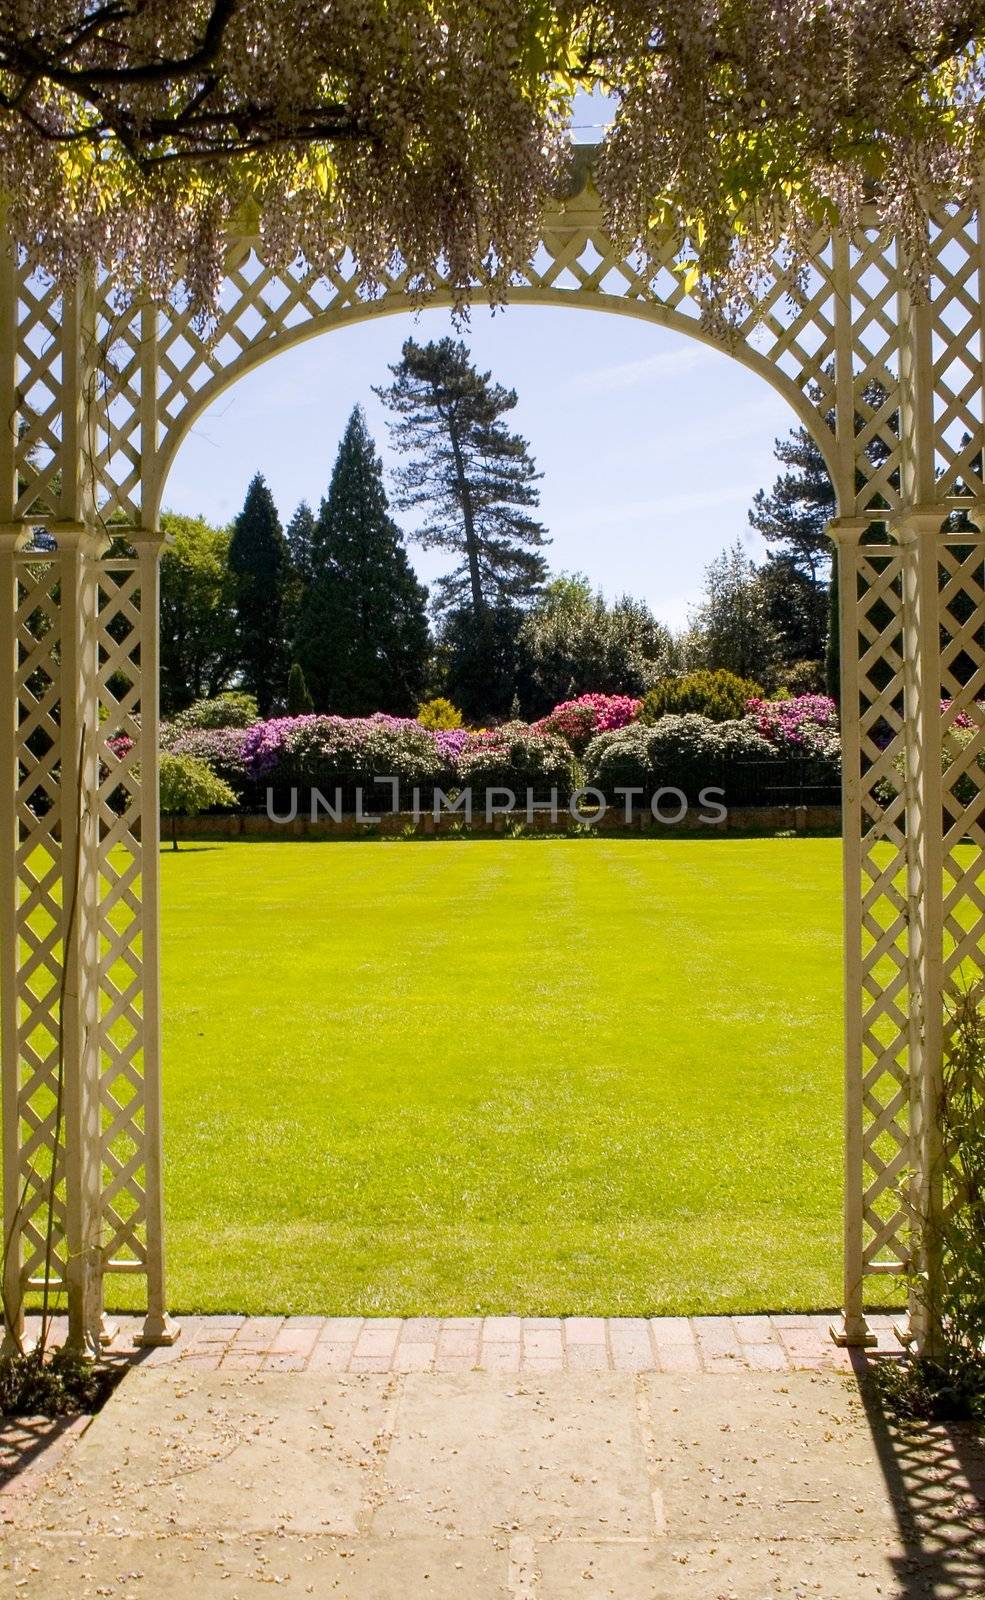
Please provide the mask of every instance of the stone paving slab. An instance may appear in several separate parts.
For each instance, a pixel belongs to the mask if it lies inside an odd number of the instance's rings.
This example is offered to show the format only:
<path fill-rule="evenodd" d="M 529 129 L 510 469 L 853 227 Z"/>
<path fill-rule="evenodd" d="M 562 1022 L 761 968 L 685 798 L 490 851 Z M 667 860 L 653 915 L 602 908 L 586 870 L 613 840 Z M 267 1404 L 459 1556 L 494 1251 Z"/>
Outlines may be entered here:
<path fill-rule="evenodd" d="M 400 1536 L 432 1530 L 474 1535 L 510 1532 L 650 1537 L 654 1531 L 653 1509 L 633 1382 L 629 1375 L 573 1375 L 508 1383 L 492 1374 L 414 1375 L 405 1381 L 386 1469 L 388 1489 L 374 1521 L 380 1531 Z"/>
<path fill-rule="evenodd" d="M 881 1539 L 892 1534 L 896 1519 L 880 1474 L 872 1471 L 872 1441 L 858 1393 L 834 1377 L 801 1375 L 795 1384 L 786 1376 L 747 1374 L 738 1384 L 733 1376 L 715 1373 L 680 1379 L 663 1374 L 644 1379 L 652 1464 L 662 1486 L 667 1536 L 727 1541 L 740 1527 L 743 1539 Z"/>
<path fill-rule="evenodd" d="M 903 1587 L 897 1587 L 898 1565 L 888 1551 L 865 1546 L 789 1541 L 768 1549 L 756 1544 L 697 1547 L 650 1543 L 633 1545 L 549 1545 L 538 1549 L 536 1557 L 540 1594 L 547 1600 L 581 1596 L 586 1600 L 717 1600 L 873 1600 L 936 1600 L 938 1589 L 913 1587 L 911 1573 Z"/>
<path fill-rule="evenodd" d="M 340 1375 L 316 1370 L 226 1374 L 179 1365 L 134 1369 L 30 1499 L 21 1496 L 0 1546 L 0 1593 L 58 1600 L 242 1600 L 271 1593 L 336 1600 L 599 1600 L 797 1600 L 818 1595 L 828 1600 L 982 1600 L 985 1590 L 985 1445 L 961 1430 L 940 1426 L 896 1431 L 864 1403 L 857 1380 L 832 1373 L 493 1373 Z"/>
<path fill-rule="evenodd" d="M 273 1372 L 242 1376 L 172 1370 L 132 1369 L 110 1402 L 81 1437 L 69 1461 L 52 1476 L 34 1507 L 34 1524 L 39 1529 L 72 1534 L 150 1534 L 164 1526 L 179 1530 L 235 1529 L 240 1535 L 270 1532 L 355 1534 L 375 1463 L 386 1447 L 394 1399 L 392 1380 L 339 1378 L 326 1387 L 311 1378 Z"/>
<path fill-rule="evenodd" d="M 508 1545 L 483 1540 L 424 1538 L 392 1540 L 328 1541 L 319 1537 L 287 1538 L 264 1535 L 248 1541 L 228 1538 L 221 1543 L 185 1535 L 120 1539 L 107 1536 L 88 1538 L 83 1545 L 68 1536 L 12 1540 L 3 1553 L 12 1595 L 48 1600 L 272 1600 L 311 1600 L 419 1600 L 516 1600 Z"/>

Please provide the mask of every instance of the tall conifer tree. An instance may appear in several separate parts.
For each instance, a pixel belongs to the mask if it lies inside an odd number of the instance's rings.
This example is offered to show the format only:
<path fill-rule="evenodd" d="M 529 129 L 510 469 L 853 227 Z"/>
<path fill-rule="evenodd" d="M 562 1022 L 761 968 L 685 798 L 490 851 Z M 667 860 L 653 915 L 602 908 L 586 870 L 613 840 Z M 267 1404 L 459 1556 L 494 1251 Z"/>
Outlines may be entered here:
<path fill-rule="evenodd" d="M 431 648 L 426 612 L 427 590 L 415 578 L 398 528 L 390 516 L 380 463 L 361 408 L 353 409 L 338 452 L 327 499 L 322 502 L 312 542 L 312 576 L 302 601 L 297 637 L 297 655 L 317 709 L 351 716 L 381 710 L 399 714 L 412 713 L 422 695 Z"/>
<path fill-rule="evenodd" d="M 256 475 L 249 485 L 244 505 L 234 524 L 229 551 L 229 563 L 233 579 L 239 664 L 245 687 L 255 694 L 261 714 L 266 715 L 285 697 L 289 662 L 286 644 L 286 595 L 289 576 L 288 551 L 273 497 L 261 473 Z"/>

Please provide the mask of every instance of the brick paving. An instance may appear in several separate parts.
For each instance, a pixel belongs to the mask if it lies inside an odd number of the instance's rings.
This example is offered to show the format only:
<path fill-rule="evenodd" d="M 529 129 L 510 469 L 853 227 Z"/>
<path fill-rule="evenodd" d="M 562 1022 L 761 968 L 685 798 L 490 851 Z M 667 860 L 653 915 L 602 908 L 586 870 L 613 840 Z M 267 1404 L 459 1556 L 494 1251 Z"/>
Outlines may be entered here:
<path fill-rule="evenodd" d="M 151 1364 L 180 1364 L 203 1371 L 323 1371 L 337 1373 L 450 1373 L 468 1371 L 534 1374 L 596 1370 L 622 1372 L 851 1371 L 860 1357 L 835 1345 L 829 1332 L 834 1316 L 830 1313 L 690 1318 L 513 1317 L 415 1318 L 180 1316 L 181 1336 L 174 1346 L 138 1352 L 132 1342 L 140 1319 L 120 1316 L 108 1356 Z M 899 1354 L 901 1347 L 894 1331 L 900 1317 L 873 1314 L 869 1325 L 878 1338 L 877 1354 Z M 64 1338 L 64 1325 L 54 1324 L 52 1342 Z M 29 1318 L 28 1337 L 35 1331 Z"/>

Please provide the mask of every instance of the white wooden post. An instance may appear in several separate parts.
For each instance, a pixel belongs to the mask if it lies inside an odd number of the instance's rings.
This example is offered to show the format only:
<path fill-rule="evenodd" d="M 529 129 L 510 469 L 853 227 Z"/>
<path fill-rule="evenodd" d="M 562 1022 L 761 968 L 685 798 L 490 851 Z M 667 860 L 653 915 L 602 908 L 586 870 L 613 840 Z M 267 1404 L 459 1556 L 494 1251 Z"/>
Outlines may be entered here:
<path fill-rule="evenodd" d="M 143 1012 L 144 1182 L 146 1198 L 146 1244 L 147 1312 L 143 1328 L 135 1341 L 142 1345 L 171 1345 L 178 1339 L 180 1328 L 166 1312 L 163 1195 L 163 1128 L 161 1060 L 160 950 L 159 669 L 159 618 L 160 558 L 164 542 L 161 534 L 140 529 L 130 536 L 137 549 L 140 579 L 141 612 L 139 761 L 141 792 L 140 820 Z"/>
<path fill-rule="evenodd" d="M 20 1142 L 20 1077 L 18 1031 L 19 999 L 17 989 L 20 942 L 17 913 L 19 893 L 17 868 L 19 835 L 16 800 L 18 777 L 18 712 L 16 620 L 17 594 L 16 551 L 27 535 L 24 529 L 15 525 L 0 529 L 0 1063 L 2 1067 L 4 1266 L 3 1278 L 4 1354 L 21 1348 L 24 1329 L 23 1249 L 20 1224 L 22 1176 Z"/>
<path fill-rule="evenodd" d="M 941 1329 L 941 1272 L 942 1116 L 944 1039 L 943 798 L 938 546 L 946 506 L 910 513 L 900 522 L 899 537 L 904 549 L 904 605 L 906 653 L 905 780 L 907 819 L 907 891 L 911 960 L 909 1034 L 911 1161 L 909 1193 L 912 1245 L 909 1333 L 917 1348 L 932 1357 L 938 1349 Z"/>
<path fill-rule="evenodd" d="M 862 776 L 859 715 L 860 695 L 859 644 L 859 545 L 869 519 L 843 516 L 830 522 L 827 529 L 837 547 L 840 645 L 840 684 L 842 721 L 842 840 L 844 1015 L 843 1019 L 844 1171 L 843 1214 L 843 1319 L 831 1332 L 837 1344 L 861 1348 L 875 1343 L 863 1310 L 864 1260 L 864 1124 L 863 1085 L 862 840 L 865 815 L 862 800 Z"/>
<path fill-rule="evenodd" d="M 98 1350 L 102 1335 L 101 1170 L 98 1027 L 99 1020 L 98 879 L 98 717 L 94 566 L 106 541 L 82 525 L 61 525 L 53 529 L 59 556 L 61 639 L 61 779 L 60 834 L 62 873 L 62 995 L 60 1004 L 66 1201 L 66 1270 L 70 1346 Z"/>

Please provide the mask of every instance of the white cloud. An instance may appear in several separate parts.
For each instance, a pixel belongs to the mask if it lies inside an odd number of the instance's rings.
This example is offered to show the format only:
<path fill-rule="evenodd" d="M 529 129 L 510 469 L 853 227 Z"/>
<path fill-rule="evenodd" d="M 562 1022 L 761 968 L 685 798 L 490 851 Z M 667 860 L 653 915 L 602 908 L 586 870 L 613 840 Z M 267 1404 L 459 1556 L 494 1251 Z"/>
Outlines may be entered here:
<path fill-rule="evenodd" d="M 719 353 L 694 340 L 676 349 L 656 353 L 649 357 L 584 372 L 575 376 L 568 385 L 569 392 L 580 395 L 608 393 L 640 386 L 662 377 L 682 374 L 714 363 L 720 358 Z"/>

